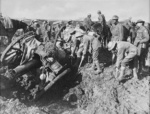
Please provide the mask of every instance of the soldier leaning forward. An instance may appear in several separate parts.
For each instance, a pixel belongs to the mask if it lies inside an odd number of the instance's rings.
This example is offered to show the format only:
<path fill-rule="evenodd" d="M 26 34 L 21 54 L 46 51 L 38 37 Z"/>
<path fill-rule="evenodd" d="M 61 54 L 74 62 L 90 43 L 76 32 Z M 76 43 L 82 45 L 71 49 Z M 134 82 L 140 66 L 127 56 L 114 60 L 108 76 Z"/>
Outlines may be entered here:
<path fill-rule="evenodd" d="M 113 42 L 109 42 L 108 46 L 108 50 L 112 51 L 113 52 L 117 51 L 117 55 L 116 68 L 116 79 L 117 77 L 119 81 L 122 81 L 124 78 L 125 69 L 128 64 L 129 66 L 129 61 L 130 63 L 133 59 L 134 61 L 133 74 L 134 78 L 137 78 L 137 70 L 136 72 L 137 68 L 136 70 L 137 66 L 137 60 L 136 62 L 137 54 L 137 47 L 132 44 L 128 42 L 122 41 L 111 41 Z M 120 76 L 118 78 L 118 74 L 120 66 L 121 66 Z"/>
<path fill-rule="evenodd" d="M 77 67 L 78 67 L 80 62 L 81 64 L 86 55 L 89 50 L 90 46 L 90 41 L 91 43 L 92 36 L 90 36 L 86 34 L 81 32 L 77 32 L 76 35 L 76 40 L 79 40 L 80 41 L 79 48 L 77 52 L 77 60 L 74 66 Z"/>
<path fill-rule="evenodd" d="M 134 45 L 137 46 L 138 50 L 138 54 L 139 68 L 139 72 L 140 74 L 143 68 L 144 71 L 145 64 L 145 60 L 147 53 L 148 50 L 149 36 L 148 30 L 144 27 L 144 21 L 142 20 L 138 20 L 136 24 L 138 29 L 137 30 L 137 35 L 135 39 Z"/>

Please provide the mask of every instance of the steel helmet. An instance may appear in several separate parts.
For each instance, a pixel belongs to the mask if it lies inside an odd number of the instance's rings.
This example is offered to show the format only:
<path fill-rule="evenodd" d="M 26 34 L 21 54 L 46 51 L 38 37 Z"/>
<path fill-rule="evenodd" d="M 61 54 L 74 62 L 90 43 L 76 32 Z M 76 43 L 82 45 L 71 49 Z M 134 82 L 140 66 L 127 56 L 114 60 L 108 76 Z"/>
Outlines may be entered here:
<path fill-rule="evenodd" d="M 136 23 L 136 24 L 139 23 L 144 23 L 146 21 L 141 20 L 140 18 Z"/>
<path fill-rule="evenodd" d="M 115 14 L 112 18 L 113 20 L 117 19 L 118 21 L 119 17 L 116 15 Z"/>

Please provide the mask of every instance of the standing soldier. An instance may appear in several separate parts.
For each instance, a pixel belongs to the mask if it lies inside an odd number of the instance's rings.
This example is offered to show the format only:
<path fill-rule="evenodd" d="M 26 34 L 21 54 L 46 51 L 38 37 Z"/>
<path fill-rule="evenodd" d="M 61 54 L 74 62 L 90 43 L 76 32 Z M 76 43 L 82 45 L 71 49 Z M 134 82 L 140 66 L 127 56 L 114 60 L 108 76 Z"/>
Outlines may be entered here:
<path fill-rule="evenodd" d="M 116 15 L 115 14 L 112 18 L 111 22 L 112 24 L 111 32 L 112 34 L 112 39 L 110 40 L 115 41 L 124 41 L 125 39 L 124 38 L 123 25 L 121 25 L 118 21 L 119 17 Z"/>
<path fill-rule="evenodd" d="M 86 30 L 87 31 L 91 30 L 91 27 L 93 23 L 91 19 L 91 14 L 88 14 L 88 15 L 84 20 L 83 24 Z"/>
<path fill-rule="evenodd" d="M 124 75 L 126 66 L 129 65 L 130 62 L 134 60 L 133 74 L 134 78 L 137 78 L 137 70 L 136 72 L 137 68 L 136 70 L 137 67 L 136 60 L 133 59 L 136 59 L 137 53 L 137 47 L 132 44 L 128 42 L 122 41 L 111 41 L 113 42 L 109 42 L 108 46 L 108 50 L 113 52 L 113 53 L 117 51 L 117 55 L 116 68 L 116 75 L 115 77 L 119 79 L 117 80 L 122 81 L 124 79 Z M 120 66 L 121 66 L 120 76 L 118 77 L 118 74 Z"/>
<path fill-rule="evenodd" d="M 144 21 L 143 20 L 139 20 L 136 22 L 137 30 L 137 35 L 135 39 L 134 45 L 137 46 L 138 50 L 138 54 L 139 68 L 139 73 L 143 72 L 141 71 L 144 70 L 145 66 L 145 59 L 147 54 L 148 48 L 149 38 L 150 40 L 148 30 L 146 29 L 144 25 Z"/>
<path fill-rule="evenodd" d="M 40 25 L 38 23 L 34 23 L 34 27 L 36 35 L 36 39 L 41 42 L 43 42 L 42 33 L 42 31 Z"/>
<path fill-rule="evenodd" d="M 90 70 L 95 70 L 95 65 L 97 69 L 97 71 L 96 69 L 95 74 L 98 74 L 102 72 L 102 69 L 100 67 L 99 58 L 100 50 L 102 46 L 101 43 L 98 38 L 99 38 L 99 34 L 98 36 L 97 34 L 93 32 L 89 32 L 89 36 L 90 34 L 93 38 L 91 39 L 91 43 L 90 47 L 91 45 L 90 50 L 92 52 L 92 56 L 93 62 L 91 68 L 87 69 Z"/>
<path fill-rule="evenodd" d="M 98 15 L 98 22 L 101 23 L 103 30 L 104 30 L 106 23 L 105 16 L 101 13 L 100 9 L 97 13 Z"/>
<path fill-rule="evenodd" d="M 134 23 L 133 22 L 130 30 L 129 37 L 131 38 L 131 42 L 133 45 L 136 37 L 136 24 Z"/>

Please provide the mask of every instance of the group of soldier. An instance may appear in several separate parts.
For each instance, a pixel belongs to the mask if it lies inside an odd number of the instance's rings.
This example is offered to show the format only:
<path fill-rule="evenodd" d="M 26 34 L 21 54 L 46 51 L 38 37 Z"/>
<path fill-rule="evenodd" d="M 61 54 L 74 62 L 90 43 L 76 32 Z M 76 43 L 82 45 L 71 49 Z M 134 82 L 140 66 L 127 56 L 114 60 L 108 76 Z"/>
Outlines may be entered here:
<path fill-rule="evenodd" d="M 149 64 L 150 61 L 149 56 L 150 47 L 149 49 L 150 39 L 150 31 L 148 23 L 146 23 L 142 20 L 138 20 L 136 23 L 132 23 L 131 20 L 131 18 L 126 20 L 126 29 L 128 29 L 128 34 L 125 30 L 124 32 L 124 25 L 118 22 L 119 17 L 116 15 L 114 15 L 110 21 L 107 24 L 110 28 L 112 36 L 107 46 L 108 50 L 112 52 L 113 56 L 116 55 L 117 55 L 116 64 L 115 66 L 116 70 L 116 75 L 115 75 L 118 80 L 121 81 L 125 78 L 125 68 L 132 63 L 133 73 L 134 78 L 136 78 L 137 80 L 138 76 L 137 73 L 142 74 L 142 71 L 145 71 L 145 62 L 147 58 L 148 62 L 147 64 Z M 101 11 L 98 11 L 98 20 L 101 24 L 103 28 L 104 29 L 105 29 L 106 23 L 105 17 L 102 13 L 101 15 Z M 87 30 L 88 30 L 92 29 L 90 28 L 92 24 L 91 17 L 90 13 L 87 18 L 84 20 Z M 120 70 L 120 75 L 118 76 L 119 73 L 118 73 Z"/>
<path fill-rule="evenodd" d="M 103 44 L 101 41 L 104 35 L 103 34 L 107 32 L 105 28 L 107 26 L 109 26 L 111 33 L 111 37 L 109 41 L 109 42 L 105 48 L 109 48 L 107 49 L 112 52 L 113 59 L 116 55 L 117 57 L 115 66 L 116 72 L 115 78 L 119 80 L 117 81 L 122 81 L 125 77 L 125 70 L 128 65 L 132 66 L 134 78 L 138 78 L 138 73 L 142 73 L 145 67 L 145 60 L 146 58 L 149 54 L 148 50 L 150 50 L 149 48 L 150 34 L 150 30 L 148 26 L 144 26 L 147 24 L 142 20 L 138 20 L 135 24 L 131 22 L 131 18 L 126 21 L 126 28 L 130 31 L 127 33 L 125 33 L 123 24 L 122 24 L 118 21 L 119 17 L 116 15 L 113 16 L 111 20 L 107 23 L 106 22 L 104 14 L 100 13 L 102 12 L 100 11 L 97 12 L 98 16 L 98 23 L 100 23 L 102 28 L 103 33 L 100 34 L 95 31 L 93 27 L 92 28 L 93 23 L 91 19 L 91 14 L 90 14 L 85 18 L 83 22 L 83 26 L 77 23 L 75 27 L 73 26 L 72 21 L 68 21 L 68 22 L 63 28 L 59 27 L 58 34 L 56 31 L 55 37 L 57 33 L 56 44 L 56 46 L 58 49 L 69 53 L 70 58 L 77 58 L 74 60 L 76 60 L 74 64 L 73 65 L 74 68 L 79 68 L 82 64 L 83 60 L 87 57 L 89 52 L 92 56 L 92 61 L 93 59 L 92 66 L 87 70 L 93 70 L 95 74 L 99 74 L 104 70 L 100 68 L 99 56 L 103 47 L 104 49 Z M 36 38 L 41 42 L 47 42 L 51 40 L 51 36 L 52 36 L 50 31 L 51 29 L 50 23 L 44 21 L 43 25 L 43 29 L 42 30 L 39 24 L 35 22 L 30 24 L 27 28 L 26 32 L 31 31 L 31 25 L 34 30 L 36 34 Z M 41 35 L 43 31 L 44 35 Z"/>

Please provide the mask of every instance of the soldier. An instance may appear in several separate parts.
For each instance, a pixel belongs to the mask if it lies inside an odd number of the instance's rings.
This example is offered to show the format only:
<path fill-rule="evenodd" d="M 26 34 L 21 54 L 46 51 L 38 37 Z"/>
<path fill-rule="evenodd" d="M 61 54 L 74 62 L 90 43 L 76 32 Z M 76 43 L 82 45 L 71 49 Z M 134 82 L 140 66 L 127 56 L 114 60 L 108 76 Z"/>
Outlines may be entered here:
<path fill-rule="evenodd" d="M 95 66 L 97 67 L 97 71 L 96 69 L 95 74 L 98 74 L 102 72 L 102 69 L 100 67 L 99 58 L 100 50 L 102 46 L 101 43 L 98 38 L 99 38 L 99 34 L 98 36 L 97 34 L 93 32 L 89 32 L 89 35 L 93 37 L 91 40 L 90 51 L 92 52 L 92 56 L 93 62 L 91 68 L 87 69 L 90 70 L 95 70 Z"/>
<path fill-rule="evenodd" d="M 72 37 L 71 42 L 72 42 L 71 53 L 71 57 L 73 57 L 74 59 L 75 52 L 79 47 L 80 41 L 81 40 L 77 38 L 79 33 L 81 32 L 81 34 L 85 34 L 85 31 L 82 29 L 81 28 L 79 24 L 77 24 L 75 28 L 71 33 Z"/>
<path fill-rule="evenodd" d="M 77 60 L 74 66 L 77 68 L 79 66 L 77 65 L 81 66 L 81 64 L 87 54 L 87 53 L 89 50 L 88 49 L 90 48 L 90 44 L 92 37 L 93 36 L 90 36 L 84 33 L 80 32 L 76 33 L 76 36 L 74 37 L 78 38 L 76 39 L 80 41 L 79 50 L 78 48 L 77 55 Z M 78 64 L 80 63 L 80 65 Z"/>
<path fill-rule="evenodd" d="M 117 51 L 117 55 L 116 68 L 116 79 L 117 77 L 119 81 L 122 81 L 124 78 L 125 69 L 128 64 L 129 66 L 129 63 L 133 60 L 135 60 L 134 61 L 133 74 L 134 78 L 137 78 L 137 70 L 136 72 L 137 68 L 136 70 L 137 63 L 136 65 L 136 60 L 133 59 L 135 59 L 136 59 L 137 53 L 137 47 L 132 44 L 128 42 L 122 41 L 112 41 L 110 42 L 109 42 L 108 46 L 108 50 L 113 52 L 113 53 Z M 120 75 L 118 78 L 118 74 L 119 68 L 121 69 L 120 73 Z M 120 68 L 120 65 L 122 67 Z"/>
<path fill-rule="evenodd" d="M 130 30 L 129 37 L 131 38 L 131 42 L 133 45 L 136 37 L 136 24 L 134 23 L 133 22 Z"/>
<path fill-rule="evenodd" d="M 101 23 L 101 24 L 103 28 L 103 30 L 106 24 L 105 16 L 102 14 L 100 10 L 97 12 L 98 16 L 98 22 Z"/>
<path fill-rule="evenodd" d="M 85 18 L 83 24 L 86 30 L 87 31 L 91 30 L 91 27 L 93 23 L 91 19 L 91 14 L 88 14 L 87 18 Z"/>
<path fill-rule="evenodd" d="M 135 39 L 134 45 L 137 46 L 138 50 L 138 54 L 139 68 L 139 74 L 140 72 L 141 74 L 142 70 L 146 70 L 144 69 L 145 67 L 145 59 L 147 54 L 148 48 L 149 38 L 150 40 L 148 30 L 146 29 L 144 25 L 144 21 L 143 20 L 139 20 L 136 22 L 137 30 L 137 35 Z"/>
<path fill-rule="evenodd" d="M 112 34 L 112 39 L 110 40 L 115 41 L 124 41 L 125 39 L 124 38 L 123 31 L 123 27 L 118 21 L 119 17 L 116 15 L 115 14 L 112 18 L 111 22 L 112 24 L 111 32 Z"/>
<path fill-rule="evenodd" d="M 42 31 L 39 24 L 38 23 L 34 23 L 33 27 L 34 27 L 36 35 L 36 39 L 41 42 L 43 42 L 42 33 Z"/>

